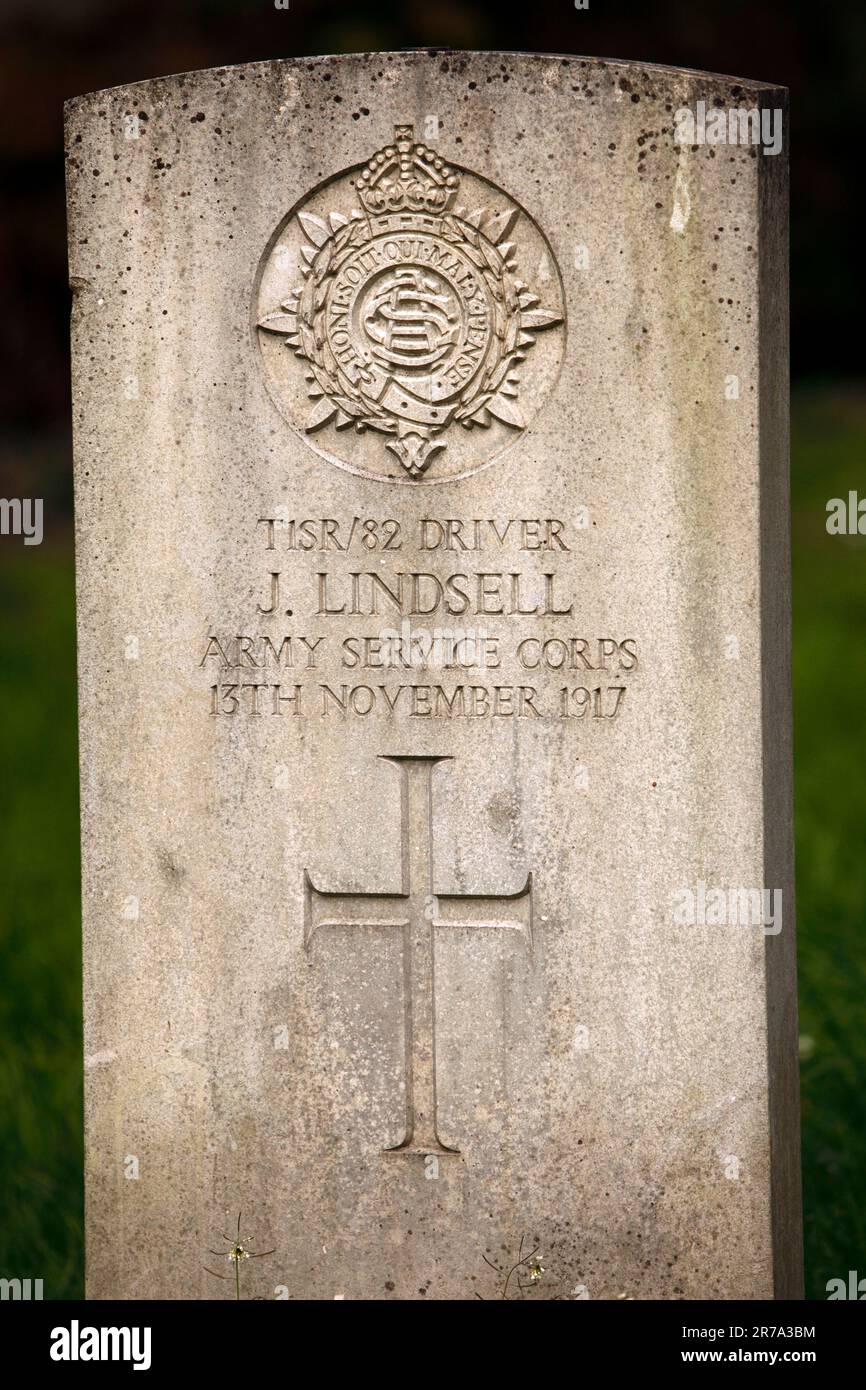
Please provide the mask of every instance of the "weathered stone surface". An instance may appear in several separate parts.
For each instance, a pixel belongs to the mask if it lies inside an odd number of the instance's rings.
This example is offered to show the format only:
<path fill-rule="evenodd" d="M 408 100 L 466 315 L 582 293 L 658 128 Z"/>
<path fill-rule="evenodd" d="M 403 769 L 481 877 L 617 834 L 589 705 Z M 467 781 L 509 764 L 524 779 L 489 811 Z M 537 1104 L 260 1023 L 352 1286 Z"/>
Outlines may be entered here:
<path fill-rule="evenodd" d="M 678 108 L 785 107 L 779 89 L 704 74 L 583 59 L 421 52 L 265 63 L 151 81 L 73 100 L 68 116 L 79 612 L 86 1021 L 89 1296 L 203 1298 L 233 1294 L 206 1271 L 237 1223 L 263 1257 L 242 1266 L 245 1295 L 333 1299 L 495 1297 L 497 1279 L 482 1257 L 506 1263 L 526 1235 L 548 1267 L 535 1296 L 762 1298 L 799 1291 L 799 1232 L 788 669 L 784 152 L 674 142 Z M 783 891 L 782 929 L 682 921 L 682 903 L 701 886 Z"/>

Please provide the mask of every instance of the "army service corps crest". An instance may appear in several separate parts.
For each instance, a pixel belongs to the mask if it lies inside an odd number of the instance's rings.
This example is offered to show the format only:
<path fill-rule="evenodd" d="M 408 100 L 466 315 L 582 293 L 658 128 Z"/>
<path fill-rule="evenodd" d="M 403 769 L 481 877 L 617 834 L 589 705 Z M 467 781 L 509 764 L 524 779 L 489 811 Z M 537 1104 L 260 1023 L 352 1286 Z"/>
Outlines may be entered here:
<path fill-rule="evenodd" d="M 477 471 L 515 441 L 554 382 L 560 363 L 564 331 L 563 294 L 553 254 L 532 218 L 500 190 L 474 174 L 449 167 L 432 149 L 415 141 L 411 126 L 398 126 L 393 143 L 376 153 L 367 165 L 331 180 L 286 217 L 264 258 L 258 282 L 256 320 L 268 384 L 283 414 L 320 454 L 350 471 L 389 481 L 436 482 Z"/>

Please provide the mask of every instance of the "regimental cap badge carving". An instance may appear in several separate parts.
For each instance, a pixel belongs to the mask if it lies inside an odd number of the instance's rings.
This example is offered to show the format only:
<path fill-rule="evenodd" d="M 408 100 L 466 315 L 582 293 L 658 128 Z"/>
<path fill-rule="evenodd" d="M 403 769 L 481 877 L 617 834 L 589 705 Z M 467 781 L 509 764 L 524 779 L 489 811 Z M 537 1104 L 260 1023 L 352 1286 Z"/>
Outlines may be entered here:
<path fill-rule="evenodd" d="M 272 252 L 262 275 L 258 324 L 267 363 L 282 406 L 290 399 L 292 419 L 311 439 L 351 432 L 355 448 L 326 446 L 326 456 L 358 472 L 386 478 L 387 450 L 400 466 L 389 475 L 428 482 L 466 474 L 500 452 L 528 423 L 520 401 L 525 363 L 540 333 L 559 328 L 558 342 L 537 371 L 536 387 L 553 379 L 559 363 L 564 316 L 560 280 L 549 248 L 530 217 L 503 193 L 468 172 L 458 172 L 430 147 L 415 141 L 411 125 L 399 125 L 393 142 L 376 153 L 358 175 L 333 182 L 348 183 L 356 204 L 339 210 L 312 209 L 309 198 L 288 221 L 295 245 L 280 240 L 281 257 Z M 308 409 L 302 419 L 299 385 L 273 350 L 274 339 L 302 366 Z M 276 306 L 266 304 L 272 282 L 275 289 L 293 258 L 299 279 Z M 547 303 L 520 274 L 524 256 L 544 282 Z M 491 436 L 479 459 L 466 446 L 466 437 L 479 427 Z M 488 196 L 480 207 L 463 203 L 464 182 Z"/>

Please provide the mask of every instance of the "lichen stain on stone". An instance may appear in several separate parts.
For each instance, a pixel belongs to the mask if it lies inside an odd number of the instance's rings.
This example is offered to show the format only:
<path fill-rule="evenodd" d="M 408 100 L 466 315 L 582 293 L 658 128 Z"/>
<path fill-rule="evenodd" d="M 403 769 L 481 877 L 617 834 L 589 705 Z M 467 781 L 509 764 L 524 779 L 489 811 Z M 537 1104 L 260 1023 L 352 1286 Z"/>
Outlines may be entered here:
<path fill-rule="evenodd" d="M 493 796 L 487 804 L 487 814 L 490 825 L 495 830 L 501 833 L 511 835 L 515 833 L 518 816 L 518 809 L 514 796 L 507 792 Z"/>
<path fill-rule="evenodd" d="M 161 872 L 168 881 L 179 885 L 186 875 L 186 870 L 180 865 L 172 852 L 163 846 L 157 852 L 157 859 Z"/>

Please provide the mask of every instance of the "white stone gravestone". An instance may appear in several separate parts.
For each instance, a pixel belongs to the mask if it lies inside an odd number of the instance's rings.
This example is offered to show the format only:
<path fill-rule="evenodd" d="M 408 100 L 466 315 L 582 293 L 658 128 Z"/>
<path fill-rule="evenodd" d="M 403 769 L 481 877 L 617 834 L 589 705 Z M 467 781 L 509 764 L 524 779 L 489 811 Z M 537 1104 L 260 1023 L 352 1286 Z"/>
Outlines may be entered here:
<path fill-rule="evenodd" d="M 241 1214 L 242 1297 L 384 1299 L 497 1297 L 503 1268 L 532 1252 L 517 1277 L 539 1298 L 773 1298 L 801 1290 L 791 810 L 786 394 L 786 154 L 765 139 L 784 118 L 784 92 L 762 84 L 661 67 L 537 55 L 408 52 L 260 63 L 150 81 L 74 99 L 67 120 L 73 332 L 85 947 L 88 1290 L 92 1298 L 234 1297 L 233 1245 Z"/>

